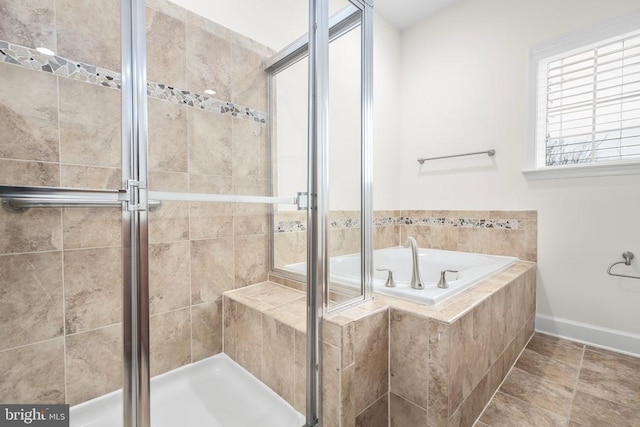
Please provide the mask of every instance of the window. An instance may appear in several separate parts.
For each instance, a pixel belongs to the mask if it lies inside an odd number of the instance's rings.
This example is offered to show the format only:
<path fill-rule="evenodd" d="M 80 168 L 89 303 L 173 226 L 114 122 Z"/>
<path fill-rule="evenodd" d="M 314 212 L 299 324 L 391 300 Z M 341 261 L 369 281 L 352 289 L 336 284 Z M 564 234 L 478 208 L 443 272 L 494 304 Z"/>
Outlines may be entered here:
<path fill-rule="evenodd" d="M 534 51 L 535 119 L 534 133 L 528 172 L 547 172 L 545 177 L 584 176 L 605 174 L 640 173 L 640 24 L 635 29 L 567 49 L 566 44 L 578 44 L 582 38 L 573 36 L 568 43 L 561 43 Z M 597 34 L 590 33 L 588 38 L 593 39 Z"/>

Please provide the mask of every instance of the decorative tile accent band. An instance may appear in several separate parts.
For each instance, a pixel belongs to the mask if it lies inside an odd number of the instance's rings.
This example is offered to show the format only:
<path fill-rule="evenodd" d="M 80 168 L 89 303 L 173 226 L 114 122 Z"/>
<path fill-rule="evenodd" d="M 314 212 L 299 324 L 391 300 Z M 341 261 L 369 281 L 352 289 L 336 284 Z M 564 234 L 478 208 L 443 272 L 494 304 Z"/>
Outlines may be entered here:
<path fill-rule="evenodd" d="M 275 233 L 288 233 L 301 232 L 306 231 L 306 223 L 301 220 L 292 220 L 290 221 L 280 221 L 275 224 Z M 342 219 L 340 220 L 330 220 L 329 225 L 329 229 L 337 229 L 360 228 L 360 219 Z"/>
<path fill-rule="evenodd" d="M 44 55 L 37 50 L 0 40 L 0 56 L 1 62 L 24 67 L 30 69 L 49 73 L 59 76 L 119 90 L 121 86 L 121 78 L 120 73 L 85 63 L 73 61 L 59 56 Z M 202 94 L 179 89 L 168 85 L 149 81 L 147 85 L 147 92 L 148 96 L 170 102 L 174 104 L 185 105 L 220 114 L 229 114 L 234 117 L 242 118 L 260 123 L 267 123 L 267 113 L 261 111 L 216 99 Z"/>
<path fill-rule="evenodd" d="M 275 224 L 274 231 L 276 233 L 290 233 L 301 232 L 306 231 L 306 223 L 302 221 L 280 221 Z"/>
<path fill-rule="evenodd" d="M 409 225 L 424 226 L 447 227 L 481 228 L 494 229 L 516 230 L 525 228 L 522 220 L 506 219 L 479 219 L 457 218 L 431 217 L 401 217 L 387 217 L 374 219 L 373 224 L 376 227 L 392 225 Z M 290 233 L 306 231 L 306 223 L 301 220 L 294 220 L 292 221 L 280 221 L 275 224 L 274 233 Z M 330 229 L 360 228 L 361 223 L 359 219 L 348 219 L 346 220 L 330 220 Z"/>
<path fill-rule="evenodd" d="M 44 55 L 36 50 L 4 41 L 0 40 L 0 54 L 2 58 L 2 62 L 20 66 L 34 70 L 51 73 L 55 75 L 80 81 L 117 89 L 121 89 L 120 73 L 83 63 L 69 60 L 59 56 Z"/>
<path fill-rule="evenodd" d="M 360 228 L 361 224 L 361 220 L 358 218 L 352 218 L 350 219 L 330 220 L 329 224 L 329 228 L 332 229 L 359 228 Z"/>

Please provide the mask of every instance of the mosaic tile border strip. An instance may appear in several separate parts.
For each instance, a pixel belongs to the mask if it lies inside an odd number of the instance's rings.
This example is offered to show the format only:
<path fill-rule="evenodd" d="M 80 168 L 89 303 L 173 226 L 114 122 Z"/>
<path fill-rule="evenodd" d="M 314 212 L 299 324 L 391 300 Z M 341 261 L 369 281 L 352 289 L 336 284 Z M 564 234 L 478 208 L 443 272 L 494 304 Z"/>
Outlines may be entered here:
<path fill-rule="evenodd" d="M 480 219 L 458 218 L 430 217 L 386 217 L 374 219 L 373 223 L 374 227 L 394 225 L 407 225 L 424 226 L 447 227 L 475 228 L 488 229 L 521 230 L 525 228 L 523 220 L 503 219 Z M 281 221 L 275 224 L 274 233 L 290 233 L 306 231 L 306 222 L 299 220 Z M 346 220 L 334 220 L 330 221 L 330 229 L 360 228 L 361 224 L 360 219 L 348 219 Z"/>
<path fill-rule="evenodd" d="M 306 231 L 306 223 L 301 220 L 293 220 L 291 221 L 281 221 L 275 224 L 275 233 L 288 233 L 301 232 Z M 344 219 L 340 220 L 330 220 L 329 225 L 329 229 L 341 229 L 360 228 L 361 223 L 360 219 Z"/>
<path fill-rule="evenodd" d="M 6 41 L 0 40 L 0 53 L 3 63 L 15 65 L 38 71 L 45 72 L 79 81 L 117 89 L 121 88 L 120 74 L 109 70 L 83 63 L 72 61 L 62 57 L 45 55 L 33 49 L 11 43 Z"/>
<path fill-rule="evenodd" d="M 274 229 L 274 233 L 290 233 L 301 232 L 306 231 L 306 223 L 302 221 L 281 221 L 276 223 Z"/>
<path fill-rule="evenodd" d="M 121 77 L 120 73 L 85 63 L 73 61 L 63 57 L 45 55 L 34 49 L 14 44 L 0 39 L 0 62 L 19 66 L 38 71 L 50 73 L 54 75 L 118 90 L 121 90 Z M 198 93 L 179 89 L 165 84 L 148 81 L 147 86 L 147 93 L 149 97 L 167 101 L 174 104 L 188 106 L 220 114 L 228 114 L 234 117 L 241 118 L 265 124 L 267 123 L 267 113 L 247 107 L 220 100 Z"/>
<path fill-rule="evenodd" d="M 480 219 L 458 218 L 432 217 L 417 218 L 413 217 L 399 217 L 396 223 L 402 225 L 432 226 L 453 227 L 476 228 L 499 229 L 515 230 L 516 229 L 524 229 L 524 225 L 522 220 L 503 219 Z"/>

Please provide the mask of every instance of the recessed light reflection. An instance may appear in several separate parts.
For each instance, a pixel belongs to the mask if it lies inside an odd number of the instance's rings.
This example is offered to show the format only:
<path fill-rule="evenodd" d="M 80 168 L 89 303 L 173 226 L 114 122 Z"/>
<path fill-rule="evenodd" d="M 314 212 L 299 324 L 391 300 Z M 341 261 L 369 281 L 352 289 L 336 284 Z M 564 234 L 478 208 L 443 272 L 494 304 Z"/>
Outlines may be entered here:
<path fill-rule="evenodd" d="M 45 55 L 52 56 L 56 55 L 55 54 L 52 50 L 42 47 L 37 47 L 36 50 L 41 53 Z"/>
<path fill-rule="evenodd" d="M 206 94 L 211 95 L 215 95 L 216 93 L 216 91 L 211 89 L 208 89 L 203 92 Z"/>

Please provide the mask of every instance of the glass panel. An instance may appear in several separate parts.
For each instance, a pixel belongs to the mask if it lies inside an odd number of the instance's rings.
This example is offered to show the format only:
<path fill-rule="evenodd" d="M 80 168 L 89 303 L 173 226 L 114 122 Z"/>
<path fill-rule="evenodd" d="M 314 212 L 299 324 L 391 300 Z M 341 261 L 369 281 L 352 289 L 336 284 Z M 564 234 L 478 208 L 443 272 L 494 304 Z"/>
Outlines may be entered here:
<path fill-rule="evenodd" d="M 149 177 L 150 197 L 162 200 L 162 208 L 149 214 L 150 265 L 151 415 L 153 427 L 184 425 L 270 425 L 298 427 L 304 423 L 305 387 L 305 335 L 305 293 L 267 281 L 270 263 L 270 205 L 265 203 L 234 203 L 230 201 L 209 201 L 214 196 L 272 196 L 269 136 L 268 81 L 265 64 L 273 53 L 307 31 L 309 13 L 306 2 L 288 2 L 286 11 L 270 2 L 245 2 L 243 8 L 238 1 L 196 2 L 155 0 L 147 7 L 147 26 L 149 97 Z M 190 386 L 178 389 L 171 385 L 185 378 Z M 306 104 L 302 107 L 306 129 Z M 274 393 L 266 393 L 265 383 Z"/>
<path fill-rule="evenodd" d="M 122 351 L 121 208 L 117 202 L 114 207 L 92 208 L 31 208 L 21 214 L 0 209 L 0 228 L 5 231 L 0 238 L 0 363 L 3 380 L 0 385 L 0 403 L 78 404 L 122 388 Z M 56 192 L 59 187 L 118 191 L 122 186 L 121 180 L 120 1 L 56 1 L 42 1 L 2 0 L 0 21 L 0 186 L 40 186 Z M 116 427 L 122 420 L 120 398 L 116 397 L 110 411 Z"/>
<path fill-rule="evenodd" d="M 361 280 L 361 154 L 361 33 L 359 24 L 342 35 L 335 32 L 329 45 L 329 80 L 330 86 L 329 121 L 329 180 L 330 194 L 329 209 L 330 307 L 362 295 Z M 306 77 L 308 62 L 306 57 L 275 73 L 272 79 L 273 118 L 275 126 L 272 133 L 274 166 L 273 170 L 275 195 L 288 196 L 307 189 L 307 81 Z M 298 211 L 295 206 L 278 205 L 274 211 L 273 266 L 279 273 L 304 281 L 307 273 L 307 244 L 306 211 Z M 338 2 L 343 6 L 350 5 L 348 1 Z"/>
<path fill-rule="evenodd" d="M 274 193 L 279 196 L 290 195 L 306 191 L 307 187 L 308 126 L 307 122 L 308 106 L 308 58 L 306 57 L 276 74 L 273 78 L 274 107 L 273 114 L 275 126 L 272 139 L 275 167 L 273 171 L 274 181 Z M 298 274 L 301 281 L 306 281 L 307 267 L 307 210 L 297 210 L 297 206 L 277 205 L 274 210 L 273 262 L 275 268 Z"/>
<path fill-rule="evenodd" d="M 329 45 L 329 184 L 330 192 L 329 209 L 330 307 L 362 295 L 361 262 L 360 257 L 362 236 L 361 227 L 361 161 L 362 153 L 361 130 L 361 26 L 357 25 L 343 33 L 334 32 Z M 306 190 L 307 184 L 306 164 L 307 160 L 307 84 L 306 80 L 308 63 L 305 57 L 276 72 L 272 79 L 272 102 L 275 127 L 272 132 L 274 166 L 273 171 L 275 194 L 280 196 L 293 194 Z M 274 210 L 273 267 L 278 273 L 304 281 L 307 270 L 307 224 L 306 211 L 298 211 L 292 206 L 279 206 Z M 330 3 L 334 7 L 352 5 L 347 1 Z M 339 22 L 334 17 L 332 24 Z"/>
<path fill-rule="evenodd" d="M 361 137 L 361 32 L 359 25 L 337 39 L 332 40 L 329 46 L 329 82 L 330 86 L 329 113 L 329 167 L 330 213 L 329 248 L 330 260 L 330 306 L 362 295 L 361 250 L 362 235 L 361 230 L 361 164 L 362 160 Z"/>

